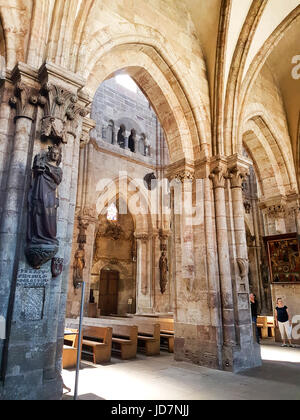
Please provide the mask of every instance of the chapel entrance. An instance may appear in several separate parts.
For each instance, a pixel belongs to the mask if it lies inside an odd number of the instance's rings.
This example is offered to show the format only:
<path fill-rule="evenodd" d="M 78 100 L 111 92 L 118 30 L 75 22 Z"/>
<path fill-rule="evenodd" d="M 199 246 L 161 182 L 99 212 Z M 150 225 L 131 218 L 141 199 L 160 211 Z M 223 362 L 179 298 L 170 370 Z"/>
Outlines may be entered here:
<path fill-rule="evenodd" d="M 101 315 L 107 316 L 113 314 L 118 314 L 118 302 L 119 280 L 119 272 L 110 270 L 102 270 L 100 275 L 99 298 L 99 304 L 98 306 L 100 310 Z"/>

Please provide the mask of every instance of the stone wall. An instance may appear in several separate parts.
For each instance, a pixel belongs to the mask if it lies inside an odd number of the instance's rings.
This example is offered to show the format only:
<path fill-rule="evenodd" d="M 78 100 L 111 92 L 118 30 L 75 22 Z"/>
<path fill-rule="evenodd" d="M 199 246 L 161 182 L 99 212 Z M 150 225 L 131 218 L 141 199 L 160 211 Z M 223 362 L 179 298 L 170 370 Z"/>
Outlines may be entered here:
<path fill-rule="evenodd" d="M 116 146 L 112 150 L 118 151 L 117 136 L 121 124 L 124 124 L 126 128 L 126 143 L 125 147 L 129 152 L 128 145 L 128 139 L 133 128 L 136 132 L 136 138 L 135 151 L 132 155 L 135 159 L 139 159 L 153 164 L 162 165 L 167 163 L 166 156 L 162 162 L 161 151 L 157 142 L 157 132 L 161 132 L 162 130 L 157 118 L 148 101 L 139 88 L 136 86 L 136 92 L 131 91 L 119 83 L 115 77 L 102 83 L 95 95 L 92 108 L 91 116 L 96 122 L 96 129 L 91 133 L 99 144 L 103 144 L 103 141 Z M 150 151 L 145 151 L 145 138 L 149 141 Z M 165 151 L 167 155 L 167 146 L 165 145 Z M 150 159 L 143 159 L 148 156 Z"/>

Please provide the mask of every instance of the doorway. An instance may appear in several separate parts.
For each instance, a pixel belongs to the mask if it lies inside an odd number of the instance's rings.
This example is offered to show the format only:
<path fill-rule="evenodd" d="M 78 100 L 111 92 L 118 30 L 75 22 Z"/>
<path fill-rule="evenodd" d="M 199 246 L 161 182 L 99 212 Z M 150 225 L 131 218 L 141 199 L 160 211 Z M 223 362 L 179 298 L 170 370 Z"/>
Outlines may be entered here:
<path fill-rule="evenodd" d="M 119 280 L 119 272 L 110 270 L 102 270 L 100 275 L 99 302 L 99 307 L 101 315 L 107 316 L 113 314 L 115 315 L 118 314 L 118 302 Z"/>

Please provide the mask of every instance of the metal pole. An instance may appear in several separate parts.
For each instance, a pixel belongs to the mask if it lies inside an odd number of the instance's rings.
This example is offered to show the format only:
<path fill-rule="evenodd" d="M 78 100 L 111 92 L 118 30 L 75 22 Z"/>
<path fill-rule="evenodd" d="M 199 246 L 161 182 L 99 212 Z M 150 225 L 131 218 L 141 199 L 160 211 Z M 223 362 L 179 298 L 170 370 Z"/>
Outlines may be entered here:
<path fill-rule="evenodd" d="M 81 305 L 80 315 L 79 322 L 79 327 L 78 344 L 77 355 L 76 376 L 75 383 L 74 400 L 76 401 L 78 398 L 78 385 L 80 366 L 81 352 L 82 332 L 82 327 L 84 310 L 84 306 L 85 292 L 86 284 L 84 281 L 82 284 Z"/>

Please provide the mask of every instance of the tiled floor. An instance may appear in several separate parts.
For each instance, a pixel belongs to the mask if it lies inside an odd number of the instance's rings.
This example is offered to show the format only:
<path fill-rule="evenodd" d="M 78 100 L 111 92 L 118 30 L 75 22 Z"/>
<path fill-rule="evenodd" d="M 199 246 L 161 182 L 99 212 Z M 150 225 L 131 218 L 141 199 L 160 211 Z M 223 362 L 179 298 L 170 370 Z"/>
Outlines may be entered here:
<path fill-rule="evenodd" d="M 263 363 L 263 367 L 250 370 L 237 375 L 229 373 L 212 370 L 181 362 L 175 362 L 172 355 L 162 352 L 160 356 L 150 358 L 139 354 L 136 360 L 126 362 L 113 357 L 111 364 L 96 366 L 89 363 L 82 363 L 79 380 L 79 399 L 129 400 L 250 400 L 262 399 L 267 400 L 300 400 L 300 348 L 295 349 L 283 348 L 267 340 L 261 347 Z M 75 371 L 63 371 L 63 378 L 66 385 L 72 388 L 72 393 L 65 395 L 66 399 L 72 398 L 73 392 L 73 385 L 75 381 Z"/>

